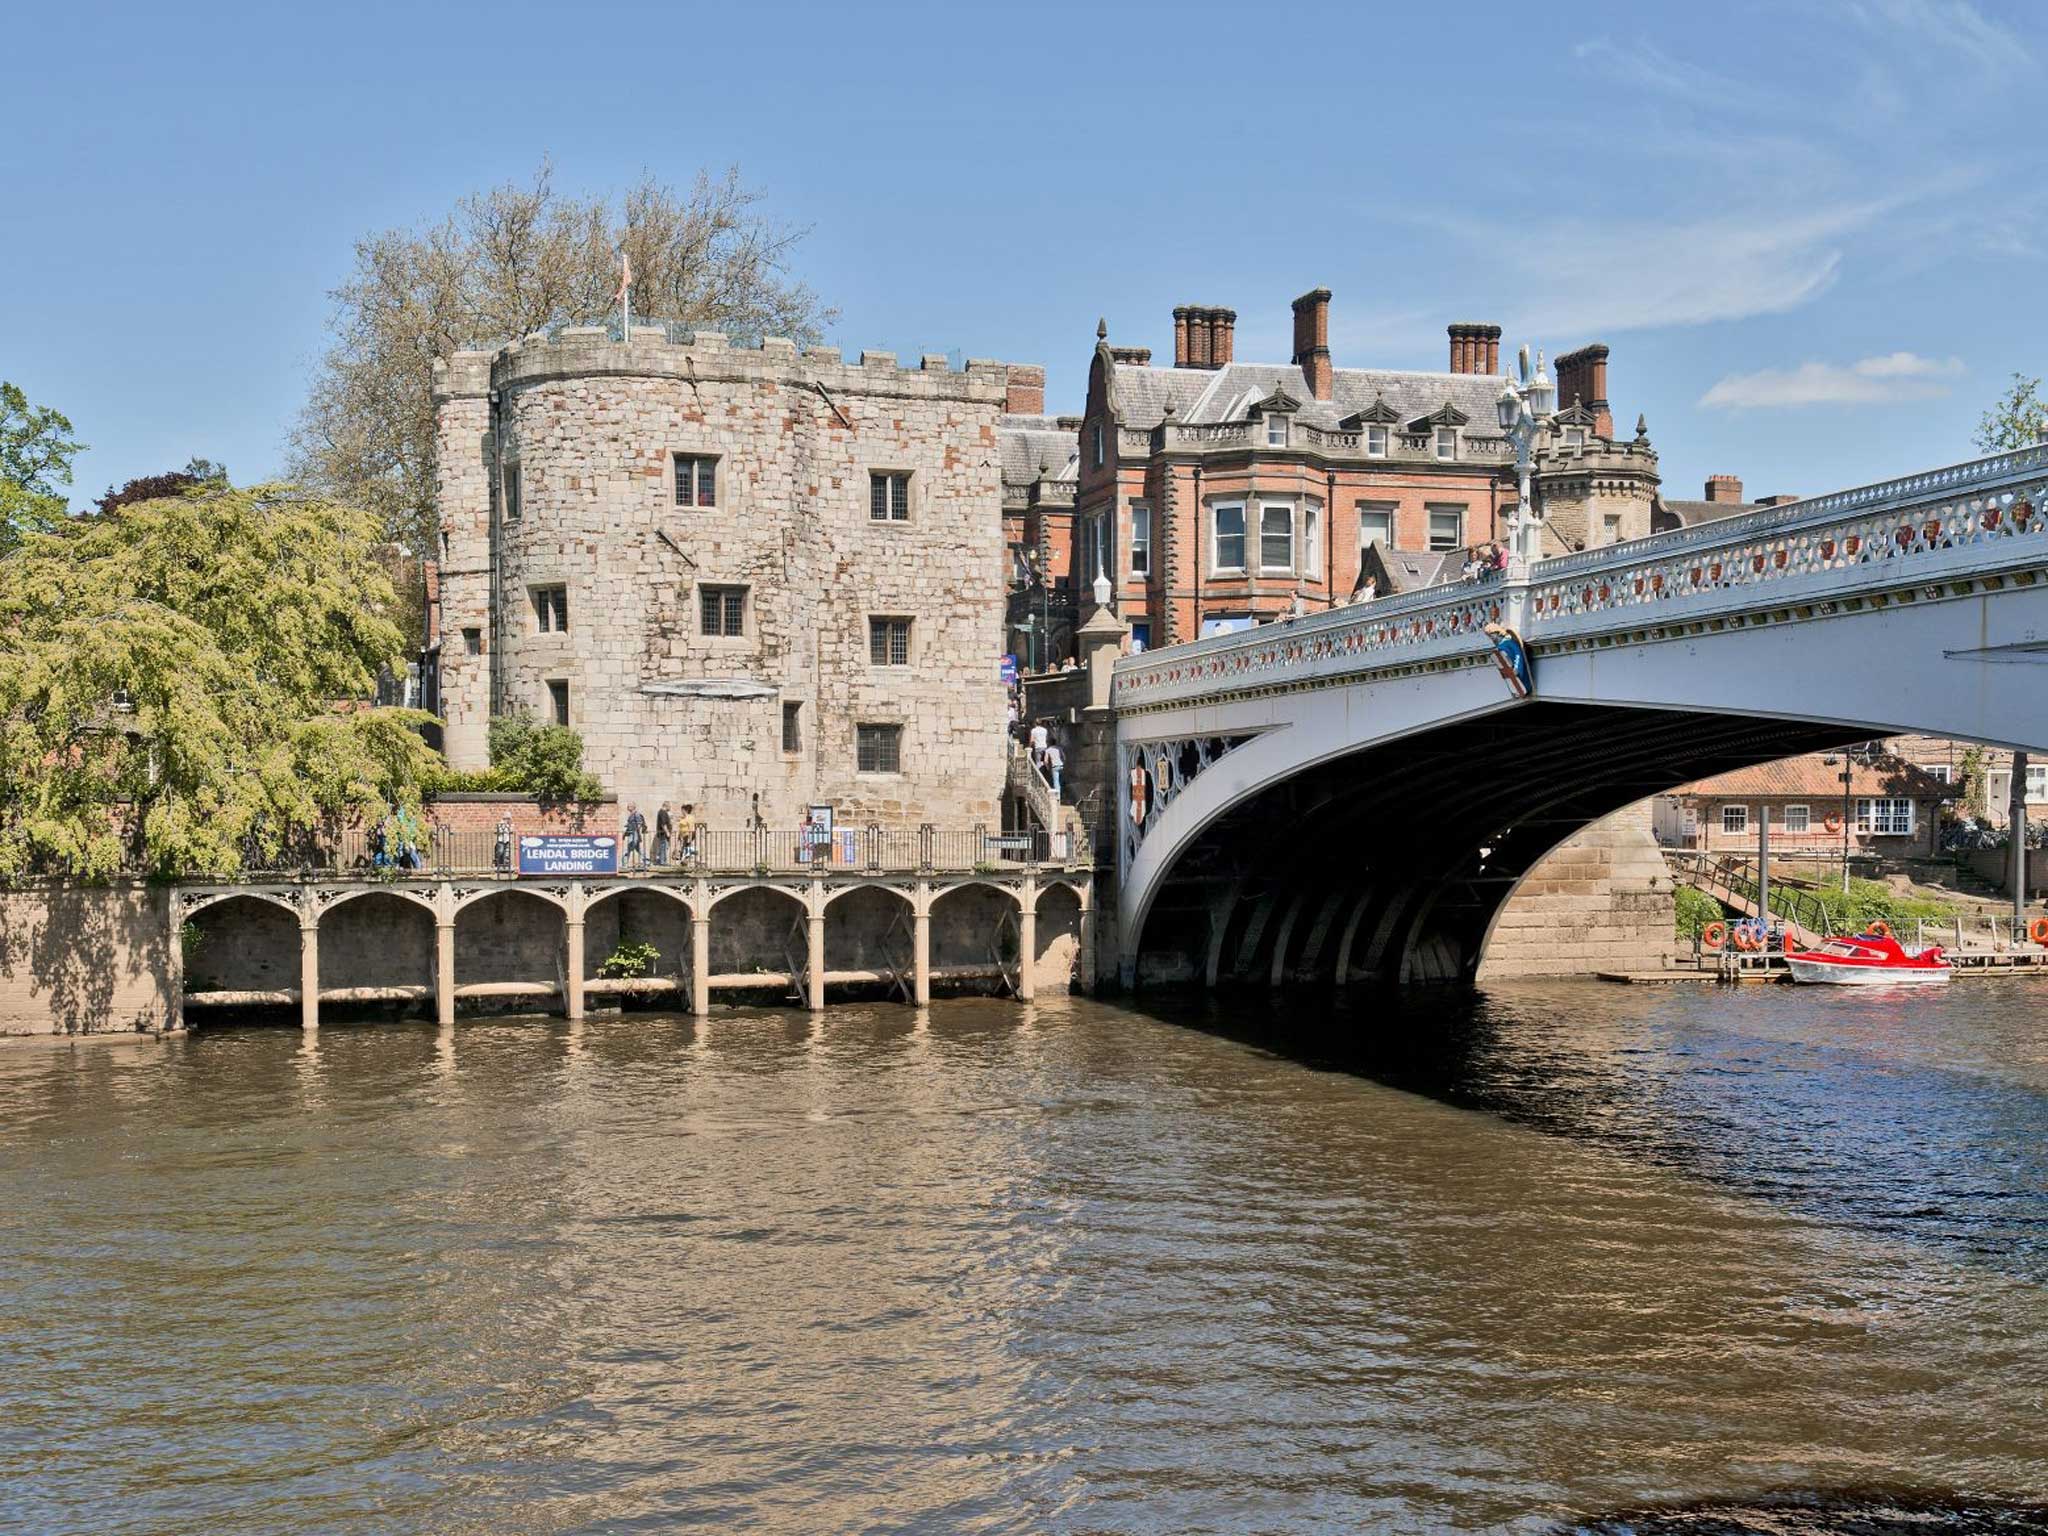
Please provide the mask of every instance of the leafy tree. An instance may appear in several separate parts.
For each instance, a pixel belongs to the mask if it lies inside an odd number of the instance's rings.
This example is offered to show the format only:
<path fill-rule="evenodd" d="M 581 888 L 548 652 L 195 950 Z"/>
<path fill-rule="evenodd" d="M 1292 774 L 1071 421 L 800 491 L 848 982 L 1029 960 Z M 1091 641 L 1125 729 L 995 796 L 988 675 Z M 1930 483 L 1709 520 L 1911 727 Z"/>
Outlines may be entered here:
<path fill-rule="evenodd" d="M 1984 454 L 2007 452 L 2030 446 L 2039 441 L 2041 432 L 2048 427 L 2048 405 L 2039 396 L 2041 380 L 2014 372 L 2008 389 L 1981 418 L 1973 441 Z"/>
<path fill-rule="evenodd" d="M 497 717 L 490 722 L 488 740 L 493 774 L 503 788 L 529 794 L 542 801 L 594 801 L 602 796 L 602 784 L 582 767 L 584 747 L 580 734 L 567 726 L 535 723 L 530 717 L 523 714 Z"/>
<path fill-rule="evenodd" d="M 506 184 L 465 198 L 439 224 L 369 236 L 356 245 L 354 271 L 333 293 L 332 344 L 318 367 L 294 435 L 292 471 L 300 480 L 377 513 L 389 535 L 419 555 L 432 552 L 434 461 L 433 363 L 461 346 L 504 342 L 553 325 L 602 321 L 616 314 L 621 248 L 631 257 L 635 314 L 756 338 L 769 333 L 809 342 L 832 317 L 809 288 L 785 276 L 785 262 L 804 232 L 767 221 L 734 168 L 717 177 L 700 173 L 685 194 L 646 175 L 621 196 L 576 197 L 556 192 L 545 162 L 528 185 Z"/>
<path fill-rule="evenodd" d="M 439 762 L 415 730 L 427 718 L 414 712 L 364 710 L 379 666 L 399 655 L 399 634 L 380 613 L 390 600 L 389 582 L 370 555 L 378 533 L 374 516 L 280 485 L 235 489 L 221 483 L 196 492 L 124 505 L 119 516 L 69 521 L 53 532 L 30 533 L 0 566 L 0 874 L 51 872 L 98 879 L 135 866 L 157 874 L 228 872 L 294 855 L 320 828 L 418 805 L 420 785 Z"/>
<path fill-rule="evenodd" d="M 131 503 L 154 500 L 192 490 L 224 485 L 228 482 L 226 467 L 196 456 L 182 470 L 131 479 L 119 488 L 111 488 L 94 504 L 97 515 L 106 516 Z"/>
<path fill-rule="evenodd" d="M 50 407 L 30 407 L 24 391 L 12 383 L 0 381 L 0 556 L 11 552 L 26 534 L 56 528 L 66 512 L 66 501 L 59 488 L 72 482 L 71 460 L 86 447 L 74 439 L 70 419 Z"/>

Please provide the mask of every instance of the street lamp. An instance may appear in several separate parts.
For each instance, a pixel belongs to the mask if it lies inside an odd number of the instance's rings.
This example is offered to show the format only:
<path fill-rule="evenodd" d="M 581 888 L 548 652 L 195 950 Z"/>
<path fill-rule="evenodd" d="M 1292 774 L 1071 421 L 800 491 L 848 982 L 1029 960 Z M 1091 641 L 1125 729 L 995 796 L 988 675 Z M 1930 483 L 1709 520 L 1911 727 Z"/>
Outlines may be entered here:
<path fill-rule="evenodd" d="M 1867 743 L 1845 748 L 1840 756 L 1842 791 L 1842 894 L 1846 899 L 1850 893 L 1850 852 L 1852 829 L 1851 806 L 1852 767 L 1859 765 L 1868 766 L 1877 759 L 1878 751 Z M 1828 753 L 1821 759 L 1824 765 L 1832 766 L 1838 761 L 1836 754 Z"/>
<path fill-rule="evenodd" d="M 1534 445 L 1556 411 L 1556 389 L 1545 372 L 1540 350 L 1532 376 L 1527 345 L 1519 350 L 1518 369 L 1521 381 L 1506 377 L 1496 403 L 1499 425 L 1514 449 L 1518 475 L 1518 503 L 1509 524 L 1510 547 L 1514 561 L 1524 561 L 1533 553 L 1526 546 L 1533 542 L 1539 525 L 1532 506 L 1532 473 Z"/>

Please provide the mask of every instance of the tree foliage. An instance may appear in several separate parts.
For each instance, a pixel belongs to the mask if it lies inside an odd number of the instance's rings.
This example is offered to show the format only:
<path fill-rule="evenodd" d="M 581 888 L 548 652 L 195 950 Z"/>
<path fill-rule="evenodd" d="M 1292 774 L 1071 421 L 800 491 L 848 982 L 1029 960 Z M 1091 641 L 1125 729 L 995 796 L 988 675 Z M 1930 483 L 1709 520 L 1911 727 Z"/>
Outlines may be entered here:
<path fill-rule="evenodd" d="M 118 488 L 110 487 L 95 504 L 96 514 L 107 516 L 132 503 L 159 499 L 188 491 L 226 484 L 228 479 L 226 467 L 196 456 L 189 461 L 184 469 L 131 479 Z"/>
<path fill-rule="evenodd" d="M 415 731 L 425 716 L 353 706 L 370 695 L 378 668 L 399 656 L 400 635 L 384 616 L 391 587 L 370 553 L 379 532 L 373 516 L 281 485 L 236 489 L 219 483 L 196 492 L 123 506 L 119 516 L 75 520 L 52 532 L 30 533 L 0 566 L 0 875 L 42 871 L 96 879 L 136 866 L 158 875 L 233 871 L 295 858 L 320 828 L 413 806 L 438 760 Z"/>
<path fill-rule="evenodd" d="M 526 793 L 544 801 L 594 801 L 603 794 L 601 783 L 583 768 L 584 745 L 580 734 L 567 726 L 537 723 L 524 714 L 494 718 L 489 724 L 489 752 L 494 772 L 501 777 L 505 789 Z"/>
<path fill-rule="evenodd" d="M 31 407 L 23 390 L 10 382 L 0 381 L 0 556 L 11 552 L 28 533 L 47 531 L 58 526 L 66 511 L 66 500 L 60 488 L 72 482 L 72 460 L 86 447 L 74 438 L 71 421 L 52 407 Z"/>
<path fill-rule="evenodd" d="M 747 339 L 773 334 L 811 342 L 831 316 L 808 287 L 786 276 L 785 263 L 804 231 L 770 222 L 734 168 L 719 176 L 700 173 L 686 193 L 645 175 L 621 196 L 578 197 L 557 192 L 545 162 L 528 185 L 506 184 L 464 198 L 440 223 L 384 232 L 358 242 L 352 273 L 333 293 L 332 343 L 319 365 L 293 438 L 293 474 L 310 485 L 378 513 L 389 536 L 422 555 L 431 549 L 434 466 L 433 363 L 460 347 L 504 342 L 554 325 L 603 321 L 616 315 L 621 249 L 631 258 L 635 316 L 718 329 Z"/>
<path fill-rule="evenodd" d="M 1985 454 L 2008 452 L 2034 445 L 2048 427 L 2048 403 L 2041 399 L 2039 392 L 2042 381 L 2014 371 L 2008 389 L 1981 417 L 1973 442 Z"/>

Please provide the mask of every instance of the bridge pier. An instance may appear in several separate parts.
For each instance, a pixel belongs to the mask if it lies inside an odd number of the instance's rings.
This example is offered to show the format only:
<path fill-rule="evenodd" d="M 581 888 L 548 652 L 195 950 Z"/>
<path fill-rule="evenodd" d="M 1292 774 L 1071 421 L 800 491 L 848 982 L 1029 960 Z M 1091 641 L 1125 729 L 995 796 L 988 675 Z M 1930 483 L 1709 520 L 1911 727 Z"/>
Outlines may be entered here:
<path fill-rule="evenodd" d="M 567 954 L 564 993 L 565 1017 L 572 1022 L 582 1021 L 585 1016 L 584 964 L 585 960 L 584 925 L 581 913 L 566 917 L 564 924 Z"/>
<path fill-rule="evenodd" d="M 693 909 L 691 920 L 691 976 L 690 1009 L 700 1019 L 709 1013 L 710 924 L 708 915 L 700 905 Z M 703 900 L 702 882 L 699 882 L 698 902 Z"/>
<path fill-rule="evenodd" d="M 456 1008 L 455 987 L 455 924 L 452 917 L 441 917 L 436 920 L 435 987 L 437 1023 L 447 1026 L 454 1024 Z"/>
<path fill-rule="evenodd" d="M 1035 1000 L 1036 927 L 1037 913 L 1037 885 L 1035 879 L 1027 876 L 1019 898 L 1019 944 L 1020 956 L 1017 995 L 1021 1001 Z"/>
<path fill-rule="evenodd" d="M 825 1005 L 825 916 L 819 905 L 821 898 L 814 888 L 812 895 L 812 908 L 807 917 L 806 986 L 806 1007 L 812 1011 L 822 1011 Z"/>

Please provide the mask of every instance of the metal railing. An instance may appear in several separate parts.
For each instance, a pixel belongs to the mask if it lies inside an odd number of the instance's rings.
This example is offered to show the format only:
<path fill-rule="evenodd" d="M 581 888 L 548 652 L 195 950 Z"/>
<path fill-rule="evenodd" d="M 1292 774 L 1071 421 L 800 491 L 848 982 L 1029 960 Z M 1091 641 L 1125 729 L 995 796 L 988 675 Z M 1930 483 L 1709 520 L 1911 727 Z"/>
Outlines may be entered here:
<path fill-rule="evenodd" d="M 1759 877 L 1755 858 L 1697 853 L 1679 857 L 1690 885 L 1729 904 L 1746 906 L 1752 915 L 1758 914 Z M 1824 938 L 1836 931 L 1840 918 L 1819 893 L 1786 883 L 1781 877 L 1770 882 L 1768 902 L 1770 915 L 1780 918 L 1813 937 Z"/>
<path fill-rule="evenodd" d="M 654 838 L 645 838 L 636 854 L 614 828 L 591 828 L 586 835 L 618 837 L 621 873 L 755 875 L 965 873 L 1087 867 L 1091 853 L 1084 840 L 1041 829 L 1007 832 L 980 826 L 955 829 L 926 824 L 914 827 L 762 828 L 698 828 L 688 839 L 672 840 L 665 859 L 657 861 Z M 514 824 L 509 844 L 500 841 L 496 828 L 434 826 L 408 841 L 400 833 L 353 827 L 282 860 L 254 860 L 237 873 L 194 877 L 224 882 L 290 878 L 340 877 L 387 881 L 514 873 L 519 836 L 557 831 Z"/>

